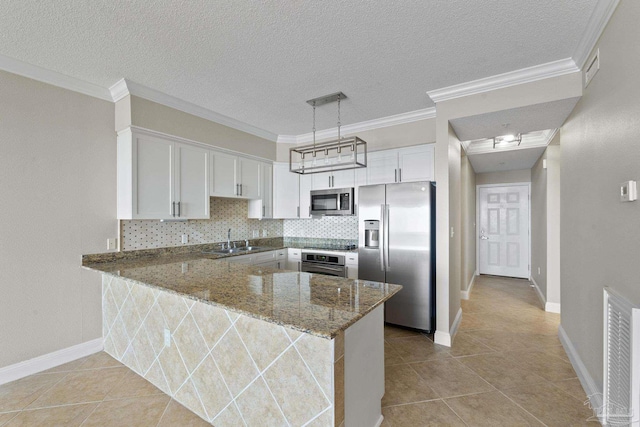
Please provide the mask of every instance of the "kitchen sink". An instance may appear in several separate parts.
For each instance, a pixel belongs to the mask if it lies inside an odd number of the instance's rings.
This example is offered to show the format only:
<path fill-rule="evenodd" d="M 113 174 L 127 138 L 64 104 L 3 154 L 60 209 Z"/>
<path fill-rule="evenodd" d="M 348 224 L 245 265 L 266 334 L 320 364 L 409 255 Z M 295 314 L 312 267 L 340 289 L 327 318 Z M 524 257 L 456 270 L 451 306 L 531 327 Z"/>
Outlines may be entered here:
<path fill-rule="evenodd" d="M 251 252 L 266 249 L 268 249 L 264 247 L 251 246 L 247 247 L 234 248 L 224 249 L 220 249 L 208 251 L 204 251 L 201 253 L 208 254 L 233 254 Z"/>
<path fill-rule="evenodd" d="M 204 251 L 201 253 L 210 254 L 233 254 L 237 253 L 244 252 L 244 248 L 231 248 L 227 249 L 221 249 L 208 251 Z"/>

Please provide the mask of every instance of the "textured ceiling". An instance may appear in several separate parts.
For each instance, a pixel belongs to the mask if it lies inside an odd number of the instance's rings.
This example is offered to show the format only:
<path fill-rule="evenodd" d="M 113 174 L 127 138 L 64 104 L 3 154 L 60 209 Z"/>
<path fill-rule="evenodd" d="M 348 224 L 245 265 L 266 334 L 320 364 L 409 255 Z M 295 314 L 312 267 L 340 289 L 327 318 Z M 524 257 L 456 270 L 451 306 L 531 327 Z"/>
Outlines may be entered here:
<path fill-rule="evenodd" d="M 388 0 L 376 3 L 366 0 L 297 0 L 291 1 L 209 0 L 110 0 L 72 1 L 3 0 L 0 10 L 0 54 L 108 88 L 122 77 L 276 134 L 302 134 L 310 131 L 312 113 L 305 100 L 340 90 L 350 97 L 344 104 L 342 123 L 349 124 L 431 107 L 427 91 L 572 56 L 597 0 L 481 0 Z M 318 110 L 318 130 L 335 126 L 335 105 L 327 105 Z"/>

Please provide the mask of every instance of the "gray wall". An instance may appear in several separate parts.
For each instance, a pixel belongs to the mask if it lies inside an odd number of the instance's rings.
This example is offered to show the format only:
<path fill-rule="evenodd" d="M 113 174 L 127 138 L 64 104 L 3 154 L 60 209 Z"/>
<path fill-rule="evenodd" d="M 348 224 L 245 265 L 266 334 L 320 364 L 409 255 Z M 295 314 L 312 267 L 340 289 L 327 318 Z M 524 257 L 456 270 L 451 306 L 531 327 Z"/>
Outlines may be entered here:
<path fill-rule="evenodd" d="M 603 286 L 609 286 L 617 290 L 635 303 L 640 304 L 640 264 L 637 259 L 640 248 L 640 202 L 626 203 L 619 202 L 619 188 L 621 182 L 640 179 L 640 87 L 636 73 L 640 66 L 640 32 L 637 25 L 640 20 L 640 1 L 621 1 L 609 22 L 598 44 L 601 56 L 600 71 L 585 90 L 584 95 L 561 130 L 562 159 L 561 244 L 562 315 L 561 324 L 595 382 L 602 386 L 603 356 Z"/>
<path fill-rule="evenodd" d="M 476 173 L 476 184 L 478 185 L 499 184 L 529 182 L 531 181 L 531 169 L 522 169 L 516 170 L 498 172 Z"/>
<path fill-rule="evenodd" d="M 116 202 L 116 141 L 114 129 L 114 104 L 0 71 L 0 121 L 3 153 L 0 157 L 0 199 L 2 203 L 2 220 L 0 224 L 0 286 L 2 290 L 0 301 L 0 368 L 97 338 L 101 336 L 101 280 L 98 274 L 80 269 L 81 254 L 105 252 L 107 238 L 117 237 Z"/>
<path fill-rule="evenodd" d="M 546 149 L 542 156 L 538 160 L 531 170 L 531 275 L 538 287 L 540 291 L 546 299 L 547 289 L 547 170 L 543 168 L 543 161 L 546 160 L 547 153 Z"/>
<path fill-rule="evenodd" d="M 476 268 L 476 175 L 472 166 L 465 154 L 463 154 L 461 160 L 461 187 L 462 235 L 462 253 L 461 268 L 462 270 L 460 288 L 463 291 L 467 291 L 470 283 L 475 274 Z"/>

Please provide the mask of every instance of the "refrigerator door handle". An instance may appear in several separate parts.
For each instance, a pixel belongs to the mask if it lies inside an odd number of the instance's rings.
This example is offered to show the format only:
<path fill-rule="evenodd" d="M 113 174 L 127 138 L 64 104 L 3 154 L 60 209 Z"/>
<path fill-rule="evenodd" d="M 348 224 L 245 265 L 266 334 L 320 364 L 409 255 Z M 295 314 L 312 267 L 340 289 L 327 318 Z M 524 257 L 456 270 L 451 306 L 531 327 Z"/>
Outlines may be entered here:
<path fill-rule="evenodd" d="M 389 224 L 390 208 L 389 204 L 384 205 L 385 209 L 384 216 L 384 234 L 385 232 L 384 241 L 384 248 L 385 252 L 384 256 L 386 263 L 385 270 L 388 271 L 390 270 L 389 249 Z"/>
<path fill-rule="evenodd" d="M 379 243 L 379 251 L 380 263 L 381 271 L 385 271 L 384 252 L 385 243 L 386 243 L 384 236 L 385 228 L 386 228 L 385 223 L 385 205 L 381 203 L 381 215 L 382 231 L 381 229 L 379 237 L 381 241 Z"/>

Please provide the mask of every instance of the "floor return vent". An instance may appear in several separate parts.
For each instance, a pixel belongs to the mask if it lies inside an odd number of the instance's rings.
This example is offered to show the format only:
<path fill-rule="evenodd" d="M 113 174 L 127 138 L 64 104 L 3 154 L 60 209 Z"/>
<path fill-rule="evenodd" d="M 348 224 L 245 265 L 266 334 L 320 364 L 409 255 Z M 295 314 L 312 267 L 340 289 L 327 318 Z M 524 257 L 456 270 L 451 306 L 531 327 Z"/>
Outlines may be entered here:
<path fill-rule="evenodd" d="M 604 365 L 603 406 L 599 415 L 604 426 L 640 426 L 640 309 L 619 293 L 610 288 L 604 288 Z"/>

